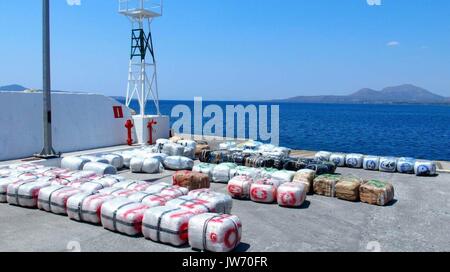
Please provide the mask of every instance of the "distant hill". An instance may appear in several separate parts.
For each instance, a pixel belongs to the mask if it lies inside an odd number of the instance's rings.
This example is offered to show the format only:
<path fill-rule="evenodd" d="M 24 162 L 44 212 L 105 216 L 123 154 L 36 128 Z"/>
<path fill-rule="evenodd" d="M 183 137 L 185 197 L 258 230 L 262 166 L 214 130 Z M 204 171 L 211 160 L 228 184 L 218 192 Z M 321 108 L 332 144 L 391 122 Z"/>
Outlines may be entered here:
<path fill-rule="evenodd" d="M 0 91 L 6 91 L 19 92 L 27 90 L 28 88 L 21 86 L 22 85 L 12 84 L 14 85 L 0 86 Z"/>
<path fill-rule="evenodd" d="M 371 104 L 387 104 L 398 103 L 421 104 L 450 104 L 450 98 L 441 96 L 433 93 L 425 89 L 409 84 L 404 85 L 389 87 L 383 89 L 379 91 L 367 88 L 358 91 L 350 95 L 342 96 L 325 95 L 321 96 L 299 96 L 282 100 L 277 100 L 277 102 L 300 103 L 338 103 Z"/>

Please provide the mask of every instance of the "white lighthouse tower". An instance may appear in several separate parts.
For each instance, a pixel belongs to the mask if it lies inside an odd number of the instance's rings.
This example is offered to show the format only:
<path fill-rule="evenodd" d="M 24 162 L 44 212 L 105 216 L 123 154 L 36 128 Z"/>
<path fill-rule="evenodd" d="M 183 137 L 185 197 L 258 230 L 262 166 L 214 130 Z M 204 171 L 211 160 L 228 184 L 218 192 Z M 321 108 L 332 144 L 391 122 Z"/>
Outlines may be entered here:
<path fill-rule="evenodd" d="M 139 144 L 143 144 L 151 142 L 154 143 L 156 139 L 169 137 L 170 121 L 168 116 L 162 116 L 160 110 L 158 83 L 157 65 L 156 61 L 151 29 L 151 26 L 154 19 L 162 16 L 163 12 L 163 0 L 119 0 L 119 13 L 128 17 L 132 25 L 131 38 L 131 49 L 129 67 L 126 105 L 129 106 L 133 99 L 137 98 L 140 108 L 140 112 L 133 117 L 137 136 L 137 140 Z M 145 111 L 147 103 L 150 99 L 153 100 L 156 111 L 155 115 L 146 115 Z"/>

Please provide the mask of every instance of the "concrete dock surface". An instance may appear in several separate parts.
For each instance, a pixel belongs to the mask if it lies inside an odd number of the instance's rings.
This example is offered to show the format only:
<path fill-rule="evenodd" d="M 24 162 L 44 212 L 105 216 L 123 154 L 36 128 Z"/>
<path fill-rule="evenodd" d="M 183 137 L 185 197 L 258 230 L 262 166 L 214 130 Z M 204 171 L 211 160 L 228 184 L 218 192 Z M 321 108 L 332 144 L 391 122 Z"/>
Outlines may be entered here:
<path fill-rule="evenodd" d="M 442 172 L 436 177 L 420 177 L 396 173 L 371 172 L 359 169 L 338 168 L 337 172 L 346 175 L 353 175 L 366 179 L 375 178 L 393 183 L 395 190 L 395 201 L 385 207 L 374 206 L 362 203 L 356 203 L 315 195 L 308 196 L 305 204 L 299 209 L 282 208 L 275 204 L 261 204 L 248 201 L 234 200 L 232 213 L 240 217 L 243 223 L 243 231 L 242 242 L 236 251 L 241 252 L 267 252 L 354 251 L 362 252 L 371 251 L 450 251 L 450 174 Z M 51 252 L 75 251 L 100 252 L 192 252 L 189 246 L 178 248 L 153 242 L 141 237 L 131 237 L 106 230 L 99 226 L 72 221 L 65 217 L 37 210 L 12 206 L 8 204 L 0 204 L 0 251 Z M 159 175 L 133 174 L 128 171 L 118 173 L 124 177 L 152 182 L 164 182 L 171 183 L 173 171 L 166 171 Z M 123 146 L 75 153 L 66 155 L 76 155 L 109 151 L 130 148 Z M 226 193 L 226 184 L 211 184 L 215 191 Z M 294 155 L 308 155 L 308 151 L 296 151 Z"/>

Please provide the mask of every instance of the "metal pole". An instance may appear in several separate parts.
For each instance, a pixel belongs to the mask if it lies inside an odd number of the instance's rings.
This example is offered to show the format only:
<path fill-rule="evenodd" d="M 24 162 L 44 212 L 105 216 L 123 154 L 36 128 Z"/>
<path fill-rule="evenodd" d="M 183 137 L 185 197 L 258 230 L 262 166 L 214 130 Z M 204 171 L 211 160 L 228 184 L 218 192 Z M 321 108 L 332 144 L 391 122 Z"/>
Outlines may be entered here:
<path fill-rule="evenodd" d="M 50 158 L 59 156 L 59 154 L 56 154 L 52 146 L 52 126 L 51 97 L 51 77 L 50 54 L 50 11 L 49 0 L 43 0 L 43 120 L 44 142 L 44 147 L 42 152 L 37 156 L 43 158 Z"/>

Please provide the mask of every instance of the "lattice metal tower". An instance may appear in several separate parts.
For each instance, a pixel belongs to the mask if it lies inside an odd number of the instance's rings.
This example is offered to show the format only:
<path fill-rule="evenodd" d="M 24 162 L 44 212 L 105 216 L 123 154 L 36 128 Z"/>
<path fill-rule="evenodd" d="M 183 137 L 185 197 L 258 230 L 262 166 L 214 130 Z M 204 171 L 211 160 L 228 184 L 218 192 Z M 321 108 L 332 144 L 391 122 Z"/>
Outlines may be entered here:
<path fill-rule="evenodd" d="M 131 38 L 131 49 L 127 90 L 126 105 L 130 106 L 131 101 L 137 96 L 140 108 L 140 115 L 144 118 L 147 101 L 151 98 L 154 102 L 158 116 L 160 113 L 157 68 L 151 30 L 151 26 L 154 19 L 162 16 L 163 12 L 163 0 L 119 0 L 119 13 L 128 17 L 132 25 Z"/>

